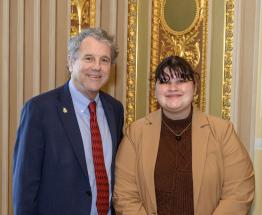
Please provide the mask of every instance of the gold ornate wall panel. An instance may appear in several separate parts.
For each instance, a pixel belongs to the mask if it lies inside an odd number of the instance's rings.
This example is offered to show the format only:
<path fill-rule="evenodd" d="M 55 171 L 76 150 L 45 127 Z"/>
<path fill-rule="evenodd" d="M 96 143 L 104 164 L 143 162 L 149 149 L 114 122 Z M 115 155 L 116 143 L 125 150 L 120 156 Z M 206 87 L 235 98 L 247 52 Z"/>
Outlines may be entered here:
<path fill-rule="evenodd" d="M 222 118 L 226 119 L 230 119 L 231 117 L 231 93 L 232 75 L 232 71 L 233 51 L 233 37 L 234 17 L 234 0 L 225 0 L 225 34 L 224 55 L 224 69 L 223 80 L 222 101 Z"/>
<path fill-rule="evenodd" d="M 156 110 L 158 106 L 155 96 L 155 71 L 158 64 L 162 59 L 170 55 L 177 55 L 186 58 L 191 64 L 195 70 L 201 77 L 200 83 L 195 98 L 195 102 L 202 111 L 205 111 L 206 105 L 206 52 L 207 36 L 208 0 L 195 0 L 191 1 L 195 8 L 195 15 L 191 24 L 182 30 L 177 31 L 177 30 L 170 27 L 166 20 L 165 11 L 168 1 L 171 6 L 172 1 L 162 0 L 153 0 L 152 11 L 151 53 L 150 78 L 149 112 Z"/>
<path fill-rule="evenodd" d="M 71 0 L 71 34 L 72 36 L 75 35 L 83 29 L 89 27 L 95 27 L 96 23 L 96 0 Z"/>
<path fill-rule="evenodd" d="M 136 60 L 137 42 L 136 44 L 137 38 L 137 0 L 128 0 L 128 23 L 127 48 L 127 80 L 126 101 L 126 125 L 128 125 L 133 122 L 136 118 L 136 86 L 137 73 L 136 68 Z"/>

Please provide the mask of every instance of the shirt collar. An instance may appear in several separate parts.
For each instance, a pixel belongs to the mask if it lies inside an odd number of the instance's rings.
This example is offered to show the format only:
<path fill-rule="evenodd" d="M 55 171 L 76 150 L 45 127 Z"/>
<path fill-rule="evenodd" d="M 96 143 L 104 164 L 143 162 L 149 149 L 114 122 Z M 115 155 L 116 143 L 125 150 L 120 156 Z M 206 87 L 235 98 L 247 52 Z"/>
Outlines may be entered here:
<path fill-rule="evenodd" d="M 87 110 L 88 108 L 88 104 L 93 100 L 91 100 L 80 92 L 75 86 L 72 80 L 73 79 L 70 79 L 69 84 L 69 88 L 72 98 L 74 104 L 77 111 L 81 112 L 81 113 Z M 100 103 L 99 93 L 98 93 L 95 98 L 94 101 L 96 102 L 97 106 L 101 104 Z"/>

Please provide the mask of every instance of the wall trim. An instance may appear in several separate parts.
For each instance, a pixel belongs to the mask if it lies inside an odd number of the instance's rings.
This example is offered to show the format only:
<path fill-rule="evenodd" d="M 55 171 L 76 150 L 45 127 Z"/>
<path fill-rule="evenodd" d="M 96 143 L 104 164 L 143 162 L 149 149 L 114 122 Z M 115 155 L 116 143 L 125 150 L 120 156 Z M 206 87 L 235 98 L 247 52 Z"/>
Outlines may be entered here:
<path fill-rule="evenodd" d="M 2 163 L 0 162 L 2 164 L 1 181 L 0 179 L 2 192 L 0 195 L 1 206 L 0 213 L 3 214 L 8 214 L 8 202 L 9 192 L 8 194 L 9 182 L 8 168 L 9 164 L 8 162 L 9 156 L 9 145 L 8 147 L 9 137 L 8 135 L 9 133 L 9 90 L 8 92 L 9 86 L 9 22 L 10 24 L 9 15 L 9 0 L 4 0 L 2 3 L 2 12 L 1 10 L 2 16 L 2 27 L 1 31 L 6 33 L 2 33 L 2 60 L 1 70 L 2 74 L 1 92 L 2 102 L 2 116 L 2 135 L 1 142 L 2 142 L 0 151 L 1 155 Z"/>
<path fill-rule="evenodd" d="M 262 150 L 262 138 L 256 138 L 255 141 L 254 149 L 257 150 Z"/>

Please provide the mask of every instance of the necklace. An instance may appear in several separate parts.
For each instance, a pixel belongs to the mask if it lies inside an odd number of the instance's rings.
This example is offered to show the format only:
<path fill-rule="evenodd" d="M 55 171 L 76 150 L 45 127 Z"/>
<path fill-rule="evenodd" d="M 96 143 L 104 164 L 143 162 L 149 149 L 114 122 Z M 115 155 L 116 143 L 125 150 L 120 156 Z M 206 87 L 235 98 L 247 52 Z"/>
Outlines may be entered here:
<path fill-rule="evenodd" d="M 181 140 L 181 135 L 189 128 L 192 123 L 192 121 L 181 131 L 178 133 L 177 133 L 172 129 L 170 128 L 166 122 L 162 119 L 162 120 L 164 124 L 169 130 L 171 132 L 176 136 L 176 140 L 179 141 Z"/>

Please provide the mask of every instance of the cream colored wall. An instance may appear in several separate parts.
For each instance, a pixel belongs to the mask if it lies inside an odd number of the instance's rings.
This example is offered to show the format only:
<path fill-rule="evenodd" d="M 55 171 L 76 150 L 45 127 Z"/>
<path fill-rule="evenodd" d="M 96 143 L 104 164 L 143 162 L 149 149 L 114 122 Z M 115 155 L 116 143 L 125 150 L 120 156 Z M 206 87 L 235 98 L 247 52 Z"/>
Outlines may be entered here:
<path fill-rule="evenodd" d="M 8 119 L 8 102 L 9 104 L 8 89 L 9 85 L 7 80 L 9 79 L 8 64 L 9 46 L 8 48 L 9 38 L 8 30 L 9 28 L 9 18 L 8 20 L 9 12 L 8 10 L 9 6 L 9 1 L 5 0 L 0 1 L 0 62 L 0 84 L 1 88 L 0 93 L 0 148 L 0 176 L 1 174 L 0 181 L 0 214 L 8 214 L 8 179 L 9 181 L 8 174 L 8 156 L 9 158 L 8 149 L 8 135 L 3 135 L 8 133 L 9 122 Z"/>
<path fill-rule="evenodd" d="M 256 111 L 256 123 L 255 142 L 254 163 L 255 172 L 256 184 L 256 195 L 253 210 L 253 215 L 261 215 L 262 213 L 262 171 L 261 167 L 262 163 L 262 5 L 260 1 L 260 6 L 261 7 L 257 6 L 258 10 L 260 13 L 259 17 L 260 23 L 258 23 L 259 27 L 258 32 L 259 30 L 258 45 L 258 66 L 257 70 L 258 74 L 257 79 L 257 92 L 256 96 L 257 100 Z"/>
<path fill-rule="evenodd" d="M 127 23 L 128 5 L 127 1 L 118 0 L 117 6 L 116 21 L 116 32 L 117 46 L 119 50 L 119 54 L 117 58 L 116 73 L 115 87 L 116 87 L 115 93 L 115 97 L 121 101 L 124 106 L 125 106 L 126 102 L 126 87 L 127 67 Z"/>
<path fill-rule="evenodd" d="M 25 101 L 33 96 L 62 84 L 67 80 L 68 74 L 66 68 L 66 53 L 67 41 L 70 30 L 70 18 L 69 14 L 70 10 L 70 0 L 66 1 L 54 0 L 28 0 L 24 1 L 20 0 L 0 0 L 0 84 L 1 88 L 0 93 L 0 173 L 0 214 L 5 215 L 12 215 L 12 197 L 11 192 L 12 188 L 12 164 L 13 150 L 17 127 L 19 120 L 21 108 Z"/>
<path fill-rule="evenodd" d="M 257 86 L 257 98 L 256 117 L 256 137 L 262 139 L 262 4 L 260 1 L 260 16 L 259 20 L 260 20 L 259 26 L 258 52 L 258 69 Z"/>
<path fill-rule="evenodd" d="M 256 185 L 255 199 L 253 205 L 252 215 L 261 215 L 262 213 L 262 173 L 261 169 L 262 159 L 262 141 L 260 141 L 260 146 L 256 147 L 254 155 L 254 163 L 255 175 Z"/>
<path fill-rule="evenodd" d="M 254 154 L 254 165 L 255 171 L 256 189 L 255 200 L 253 206 L 253 210 L 252 215 L 261 215 L 262 213 L 262 173 L 261 169 L 262 159 L 262 141 L 260 141 L 260 147 L 257 147 Z"/>
<path fill-rule="evenodd" d="M 258 40 L 258 23 L 259 17 L 257 17 L 258 13 L 257 8 L 256 1 L 246 2 L 248 1 L 239 1 L 239 8 L 238 13 L 236 17 L 239 23 L 237 27 L 237 32 L 235 33 L 239 35 L 239 42 L 234 46 L 236 47 L 235 54 L 239 55 L 235 63 L 238 67 L 237 66 L 238 70 L 233 72 L 235 73 L 237 82 L 236 87 L 236 92 L 235 96 L 237 99 L 235 102 L 235 109 L 232 110 L 237 113 L 236 114 L 235 122 L 236 128 L 241 140 L 246 144 L 247 148 L 251 153 L 252 158 L 253 157 L 252 152 L 254 151 L 256 122 L 256 106 L 257 78 L 258 70 L 257 72 Z"/>
<path fill-rule="evenodd" d="M 260 38 L 260 46 L 259 50 L 261 50 L 260 53 L 258 74 L 257 85 L 257 98 L 256 125 L 256 136 L 255 140 L 254 159 L 255 178 L 256 180 L 256 193 L 253 210 L 253 215 L 261 215 L 262 213 L 262 171 L 261 167 L 262 163 L 262 97 L 261 99 L 262 93 L 262 80 L 261 76 L 262 70 L 262 51 L 261 47 L 262 41 L 262 28 L 259 29 L 261 29 Z"/>
<path fill-rule="evenodd" d="M 262 25 L 262 21 L 261 24 L 260 31 L 261 29 L 260 36 L 260 49 L 259 47 L 260 53 L 260 64 L 258 72 L 259 76 L 258 78 L 257 103 L 257 116 L 256 135 L 255 156 L 254 161 L 255 166 L 256 182 L 256 194 L 255 209 L 256 215 L 258 215 L 262 214 L 262 168 L 261 170 L 262 162 L 262 74 Z M 262 6 L 261 9 L 261 19 L 259 20 L 262 20 Z"/>

